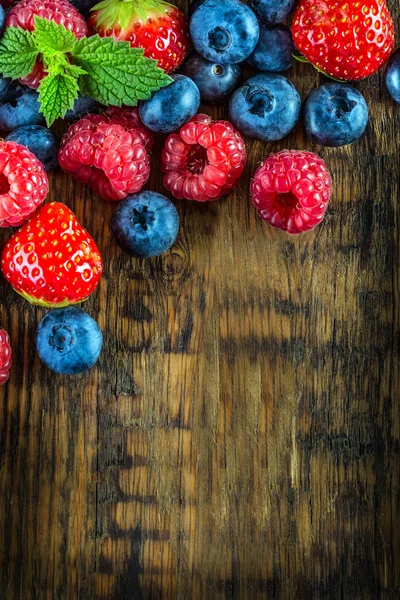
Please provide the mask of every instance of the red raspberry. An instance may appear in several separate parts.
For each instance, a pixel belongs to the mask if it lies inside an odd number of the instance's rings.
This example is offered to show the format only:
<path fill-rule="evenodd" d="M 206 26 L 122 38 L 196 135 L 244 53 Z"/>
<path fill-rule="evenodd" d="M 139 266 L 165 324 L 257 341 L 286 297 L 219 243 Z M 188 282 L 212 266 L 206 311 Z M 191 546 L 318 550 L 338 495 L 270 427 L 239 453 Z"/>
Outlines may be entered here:
<path fill-rule="evenodd" d="M 143 142 L 143 133 L 139 132 L 131 126 L 129 130 L 106 115 L 88 115 L 71 126 L 63 137 L 59 154 L 59 163 L 64 170 L 72 174 L 77 181 L 88 184 L 97 194 L 109 201 L 120 201 L 130 194 L 138 192 L 147 181 L 150 175 L 151 160 Z"/>
<path fill-rule="evenodd" d="M 151 150 L 153 145 L 153 137 L 152 133 L 141 121 L 138 108 L 110 106 L 104 113 L 109 119 L 110 122 L 122 125 L 124 127 L 129 130 L 134 129 L 139 133 L 145 146 L 149 150 Z"/>
<path fill-rule="evenodd" d="M 0 141 L 0 227 L 19 226 L 27 220 L 45 200 L 49 187 L 47 175 L 40 161 L 26 147 L 14 142 Z"/>
<path fill-rule="evenodd" d="M 286 231 L 290 234 L 298 234 L 312 229 L 323 220 L 332 192 L 332 182 L 330 174 L 323 160 L 312 152 L 291 150 L 284 150 L 278 153 L 268 156 L 264 162 L 257 170 L 251 183 L 250 189 L 253 203 L 257 210 L 260 217 L 274 227 Z"/>
<path fill-rule="evenodd" d="M 21 0 L 11 9 L 6 22 L 6 27 L 20 27 L 28 31 L 34 31 L 34 18 L 36 15 L 42 18 L 64 25 L 68 30 L 72 31 L 77 39 L 87 36 L 88 32 L 86 21 L 76 8 L 68 0 Z M 34 68 L 32 72 L 20 81 L 24 84 L 34 89 L 37 89 L 44 75 L 44 68 L 41 61 L 37 60 Z"/>
<path fill-rule="evenodd" d="M 4 329 L 0 328 L 0 385 L 6 383 L 9 378 L 9 371 L 12 365 L 12 352 L 10 344 L 10 339 L 8 333 Z"/>
<path fill-rule="evenodd" d="M 247 159 L 244 141 L 240 134 L 236 131 L 231 123 L 222 120 L 214 122 L 208 115 L 199 114 L 181 128 L 179 134 L 174 133 L 167 138 L 162 154 L 163 170 L 167 173 L 164 178 L 164 186 L 172 193 L 175 198 L 193 200 L 200 202 L 212 200 L 217 200 L 236 185 L 243 172 Z"/>

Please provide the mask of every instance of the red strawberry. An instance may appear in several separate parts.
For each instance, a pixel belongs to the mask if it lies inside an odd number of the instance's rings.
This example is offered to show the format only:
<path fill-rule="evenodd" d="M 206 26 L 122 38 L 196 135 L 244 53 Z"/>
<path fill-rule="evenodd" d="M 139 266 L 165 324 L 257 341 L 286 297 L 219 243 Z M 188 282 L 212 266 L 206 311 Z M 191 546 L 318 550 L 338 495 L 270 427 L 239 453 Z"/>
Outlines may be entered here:
<path fill-rule="evenodd" d="M 21 0 L 11 9 L 6 22 L 6 27 L 20 27 L 28 31 L 34 31 L 34 20 L 35 16 L 50 20 L 63 25 L 69 30 L 73 32 L 78 40 L 87 35 L 88 31 L 86 22 L 83 17 L 73 5 L 67 0 Z M 44 75 L 44 68 L 41 61 L 37 59 L 33 72 L 19 81 L 24 84 L 34 89 L 38 88 Z"/>
<path fill-rule="evenodd" d="M 392 18 L 384 0 L 347 0 L 346 2 L 333 0 L 301 0 L 295 12 L 292 27 L 293 40 L 301 53 L 318 69 L 335 78 L 345 80 L 358 80 L 373 74 L 389 59 L 394 46 L 394 27 Z"/>
<path fill-rule="evenodd" d="M 98 285 L 102 272 L 102 259 L 96 244 L 86 230 L 80 225 L 75 216 L 66 206 L 60 203 L 50 203 L 42 207 L 29 222 L 7 241 L 2 252 L 2 269 L 4 276 L 18 293 L 31 303 L 53 308 L 78 303 L 86 299 Z"/>
<path fill-rule="evenodd" d="M 174 6 L 166 2 L 159 0 L 103 0 L 96 7 L 88 22 L 90 31 L 104 37 L 113 37 L 117 40 L 129 41 L 132 47 L 143 48 L 145 56 L 158 61 L 158 66 L 169 74 L 178 68 L 187 54 L 189 43 L 188 27 L 183 14 Z"/>

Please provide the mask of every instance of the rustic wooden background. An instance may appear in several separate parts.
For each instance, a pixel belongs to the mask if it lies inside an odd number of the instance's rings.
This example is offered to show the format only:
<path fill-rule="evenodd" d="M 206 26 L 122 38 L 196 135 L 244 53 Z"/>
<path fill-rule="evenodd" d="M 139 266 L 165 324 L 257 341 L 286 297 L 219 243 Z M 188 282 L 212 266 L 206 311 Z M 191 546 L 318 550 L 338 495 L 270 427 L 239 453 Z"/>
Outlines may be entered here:
<path fill-rule="evenodd" d="M 33 337 L 44 310 L 29 306 L 1 280 L 1 324 L 11 332 L 15 362 L 9 384 L 0 390 L 0 599 L 172 599 L 395 600 L 400 598 L 400 547 L 399 216 L 399 148 L 400 108 L 387 96 L 382 72 L 356 86 L 364 92 L 372 113 L 366 136 L 350 148 L 322 149 L 307 141 L 301 123 L 290 137 L 276 145 L 248 141 L 249 163 L 240 189 L 221 202 L 205 206 L 177 201 L 182 227 L 176 246 L 164 256 L 150 261 L 133 260 L 120 251 L 111 237 L 109 224 L 113 208 L 61 172 L 52 175 L 50 200 L 64 200 L 97 240 L 104 256 L 105 272 L 99 289 L 84 306 L 104 329 L 105 347 L 97 368 L 73 379 L 54 375 L 39 361 Z M 318 151 L 333 173 L 335 192 L 328 216 L 316 232 L 292 239 L 260 222 L 249 202 L 248 189 L 252 173 L 266 154 L 286 147 Z M 324 79 L 308 65 L 296 65 L 289 74 L 303 98 Z M 155 166 L 150 188 L 163 193 L 160 170 Z M 397 0 L 388 2 L 398 23 L 400 8 Z M 153 161 L 158 166 L 163 138 L 159 138 Z M 205 109 L 215 116 L 227 116 L 226 109 Z M 2 243 L 12 232 L 1 233 Z M 188 2 L 176 2 L 186 11 Z"/>

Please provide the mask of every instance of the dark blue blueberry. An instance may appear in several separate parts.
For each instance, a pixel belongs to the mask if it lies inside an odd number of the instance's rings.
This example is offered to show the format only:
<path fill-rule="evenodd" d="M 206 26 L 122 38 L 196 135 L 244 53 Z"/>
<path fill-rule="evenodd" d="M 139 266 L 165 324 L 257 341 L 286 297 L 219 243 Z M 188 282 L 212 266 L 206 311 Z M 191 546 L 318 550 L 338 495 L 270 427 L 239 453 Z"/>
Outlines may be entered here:
<path fill-rule="evenodd" d="M 389 63 L 386 75 L 386 83 L 388 90 L 395 102 L 400 103 L 400 49 L 398 49 L 392 56 Z"/>
<path fill-rule="evenodd" d="M 293 53 L 296 51 L 292 40 L 291 31 L 285 25 L 278 25 L 270 29 L 263 26 L 260 29 L 260 37 L 257 45 L 253 52 L 247 60 L 248 63 L 259 71 L 276 72 L 284 71 L 290 68 L 294 62 Z"/>
<path fill-rule="evenodd" d="M 82 118 L 88 114 L 97 114 L 102 107 L 102 105 L 97 102 L 90 97 L 80 95 L 75 101 L 74 105 L 72 109 L 68 110 L 64 118 L 69 121 L 76 121 Z"/>
<path fill-rule="evenodd" d="M 0 104 L 0 131 L 11 131 L 21 126 L 33 124 L 39 124 L 43 122 L 43 116 L 40 112 L 40 105 L 38 99 L 38 93 L 34 90 L 17 82 L 13 82 Z"/>
<path fill-rule="evenodd" d="M 306 132 L 315 143 L 326 146 L 335 147 L 349 144 L 360 138 L 365 131 L 368 121 L 368 106 L 362 94 L 351 85 L 339 83 L 328 83 L 314 90 L 307 98 L 304 109 L 304 121 Z"/>
<path fill-rule="evenodd" d="M 99 0 L 70 0 L 71 4 L 73 4 L 80 12 L 82 14 L 87 18 L 89 17 L 90 11 L 95 5 L 99 3 Z"/>
<path fill-rule="evenodd" d="M 200 104 L 200 93 L 198 88 L 194 82 L 189 78 L 183 75 L 173 75 L 174 82 L 155 93 L 151 99 L 141 103 L 140 108 L 140 117 L 143 123 L 152 131 L 157 132 L 169 133 L 175 131 L 192 118 L 198 111 Z"/>
<path fill-rule="evenodd" d="M 6 95 L 11 85 L 12 81 L 11 79 L 7 78 L 0 78 L 0 103 Z"/>
<path fill-rule="evenodd" d="M 85 371 L 93 366 L 98 360 L 102 347 L 103 340 L 101 331 L 96 321 L 80 308 L 68 307 L 63 309 L 53 310 L 44 317 L 39 326 L 36 340 L 37 350 L 40 358 L 49 368 L 57 373 L 68 375 L 74 375 Z"/>
<path fill-rule="evenodd" d="M 194 81 L 199 89 L 202 102 L 214 104 L 221 104 L 227 101 L 230 97 L 235 89 L 240 85 L 242 76 L 242 70 L 241 66 L 236 64 L 231 65 L 227 65 L 213 63 L 205 59 L 195 52 L 187 59 L 182 69 L 183 73 Z"/>
<path fill-rule="evenodd" d="M 111 226 L 113 234 L 121 248 L 128 253 L 138 258 L 147 258 L 157 256 L 167 251 L 175 242 L 179 229 L 179 216 L 173 203 L 162 195 L 151 191 L 144 191 L 130 196 L 120 203 L 113 215 Z"/>
<path fill-rule="evenodd" d="M 239 63 L 246 59 L 253 51 L 258 41 L 259 35 L 259 25 L 255 15 L 247 6 L 238 0 L 206 0 L 195 11 L 190 22 L 190 33 L 195 48 L 203 57 L 212 62 L 220 64 L 230 64 Z"/>
<path fill-rule="evenodd" d="M 192 0 L 192 1 L 189 6 L 189 17 L 191 17 L 195 11 L 199 6 L 205 2 L 205 0 Z"/>
<path fill-rule="evenodd" d="M 3 7 L 0 4 L 0 33 L 2 33 L 5 25 L 6 17 L 5 11 Z"/>
<path fill-rule="evenodd" d="M 50 171 L 58 166 L 58 139 L 51 130 L 43 126 L 35 125 L 28 125 L 16 129 L 12 133 L 7 136 L 6 141 L 12 141 L 25 146 L 38 158 L 43 165 L 46 171 Z"/>
<path fill-rule="evenodd" d="M 299 118 L 301 106 L 301 99 L 294 85 L 285 77 L 275 74 L 260 74 L 251 78 L 233 94 L 230 101 L 229 110 L 232 121 L 240 132 L 252 138 L 267 142 L 274 141 L 284 138 L 295 126 Z"/>
<path fill-rule="evenodd" d="M 292 10 L 296 1 L 297 0 L 249 0 L 249 5 L 255 13 L 260 21 L 266 25 L 274 25 L 286 19 Z"/>

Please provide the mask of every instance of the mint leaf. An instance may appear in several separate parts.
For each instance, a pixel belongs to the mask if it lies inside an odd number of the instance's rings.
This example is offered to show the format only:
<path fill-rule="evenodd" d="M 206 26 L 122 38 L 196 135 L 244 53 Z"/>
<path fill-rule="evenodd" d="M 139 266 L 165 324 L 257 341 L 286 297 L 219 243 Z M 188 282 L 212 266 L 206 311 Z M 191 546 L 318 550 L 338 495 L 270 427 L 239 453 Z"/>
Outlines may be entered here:
<path fill-rule="evenodd" d="M 71 51 L 76 41 L 74 34 L 63 26 L 52 21 L 35 16 L 35 28 L 32 34 L 35 42 L 40 52 L 46 57 L 46 55 L 52 56 L 58 53 L 65 53 Z"/>
<path fill-rule="evenodd" d="M 97 35 L 88 38 L 83 38 L 76 42 L 71 52 L 75 64 L 84 69 L 87 74 L 80 77 L 79 83 L 82 93 L 88 95 L 103 104 L 136 106 L 139 100 L 149 99 L 152 93 L 170 84 L 173 80 L 161 69 L 157 67 L 156 61 L 143 57 L 143 49 L 132 48 L 128 42 L 117 42 L 112 38 L 101 38 Z"/>
<path fill-rule="evenodd" d="M 23 78 L 33 70 L 39 51 L 36 47 L 31 33 L 20 28 L 8 27 L 5 31 L 0 43 L 0 71 L 4 77 L 9 77 L 13 79 Z"/>
<path fill-rule="evenodd" d="M 78 96 L 78 83 L 75 78 L 64 74 L 48 74 L 42 81 L 39 87 L 39 99 L 41 106 L 41 111 L 45 118 L 49 128 L 55 120 L 60 117 L 64 117 L 67 111 L 73 107 L 75 101 Z"/>

